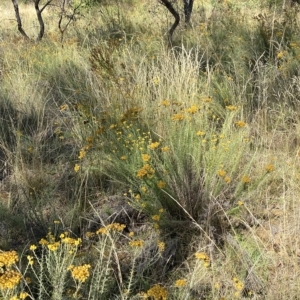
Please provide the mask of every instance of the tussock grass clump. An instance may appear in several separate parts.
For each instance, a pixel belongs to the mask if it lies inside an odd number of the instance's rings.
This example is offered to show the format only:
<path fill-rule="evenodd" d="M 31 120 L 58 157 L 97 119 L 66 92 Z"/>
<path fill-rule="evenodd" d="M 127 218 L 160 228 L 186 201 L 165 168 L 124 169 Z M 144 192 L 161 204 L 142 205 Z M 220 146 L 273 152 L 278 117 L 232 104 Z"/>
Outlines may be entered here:
<path fill-rule="evenodd" d="M 180 25 L 173 36 L 173 48 L 165 40 L 171 17 L 159 3 L 88 1 L 62 36 L 58 29 L 56 10 L 49 8 L 43 12 L 46 26 L 45 36 L 40 43 L 22 41 L 11 21 L 14 15 L 8 1 L 0 6 L 5 21 L 0 26 L 0 116 L 0 296 L 4 299 L 148 299 L 295 299 L 299 293 L 297 259 L 298 255 L 299 199 L 299 110 L 298 37 L 299 9 L 297 5 L 282 7 L 283 1 L 214 2 L 209 0 L 195 5 L 190 26 Z M 31 37 L 36 35 L 34 11 L 28 2 L 20 5 L 21 16 L 28 15 L 23 25 Z"/>

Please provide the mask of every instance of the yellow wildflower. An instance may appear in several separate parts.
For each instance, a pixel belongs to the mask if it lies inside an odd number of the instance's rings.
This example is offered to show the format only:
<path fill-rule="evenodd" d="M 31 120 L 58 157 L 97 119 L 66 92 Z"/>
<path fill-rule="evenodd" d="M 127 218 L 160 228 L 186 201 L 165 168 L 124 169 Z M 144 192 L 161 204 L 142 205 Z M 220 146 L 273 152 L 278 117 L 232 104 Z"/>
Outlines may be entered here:
<path fill-rule="evenodd" d="M 282 59 L 283 57 L 287 55 L 287 51 L 282 51 L 278 53 L 277 56 L 278 59 Z"/>
<path fill-rule="evenodd" d="M 152 216 L 152 220 L 157 221 L 161 220 L 160 219 L 160 215 L 156 215 L 158 214 Z"/>
<path fill-rule="evenodd" d="M 197 136 L 204 136 L 205 134 L 205 132 L 204 131 L 200 131 L 200 129 L 197 133 Z"/>
<path fill-rule="evenodd" d="M 155 285 L 147 291 L 147 295 L 148 297 L 152 297 L 155 300 L 166 300 L 167 298 L 167 290 L 159 285 L 157 284 Z"/>
<path fill-rule="evenodd" d="M 87 152 L 83 149 L 81 149 L 79 153 L 79 154 L 78 158 L 81 159 L 83 159 L 85 157 L 86 153 Z"/>
<path fill-rule="evenodd" d="M 130 240 L 129 245 L 134 248 L 138 248 L 143 247 L 144 241 L 142 240 L 134 240 L 136 241 L 131 241 Z"/>
<path fill-rule="evenodd" d="M 106 226 L 109 230 L 114 231 L 118 231 L 116 232 L 120 231 L 119 232 L 124 230 L 126 226 L 125 224 L 115 223 L 111 223 L 113 224 L 110 224 Z"/>
<path fill-rule="evenodd" d="M 80 170 L 80 166 L 77 164 L 75 164 L 74 169 L 75 172 L 78 172 Z"/>
<path fill-rule="evenodd" d="M 230 183 L 231 182 L 231 178 L 227 176 L 226 177 L 225 175 L 224 180 L 226 183 Z"/>
<path fill-rule="evenodd" d="M 25 292 L 21 292 L 19 296 L 20 299 L 26 299 L 26 298 L 28 295 L 29 294 Z"/>
<path fill-rule="evenodd" d="M 146 154 L 142 154 L 142 160 L 145 162 L 149 161 L 151 157 L 149 156 L 151 155 Z"/>
<path fill-rule="evenodd" d="M 59 249 L 60 243 L 59 242 L 55 242 L 53 243 L 47 245 L 47 246 L 49 250 L 55 252 L 53 251 L 57 251 L 58 247 Z"/>
<path fill-rule="evenodd" d="M 246 126 L 246 123 L 240 120 L 240 121 L 235 122 L 236 126 L 241 128 Z"/>
<path fill-rule="evenodd" d="M 19 272 L 12 270 L 6 270 L 0 277 L 0 289 L 4 290 L 5 289 L 12 289 L 16 287 L 19 283 L 22 277 L 22 276 Z"/>
<path fill-rule="evenodd" d="M 71 274 L 74 280 L 76 280 L 82 282 L 82 283 L 86 281 L 90 275 L 89 270 L 90 267 L 92 267 L 88 264 L 85 264 L 81 266 L 71 266 L 68 268 L 71 272 Z"/>
<path fill-rule="evenodd" d="M 204 252 L 199 252 L 195 253 L 195 255 L 196 259 L 201 260 L 205 263 L 204 264 L 205 267 L 209 267 L 210 265 L 210 259 L 208 255 Z"/>
<path fill-rule="evenodd" d="M 146 176 L 149 178 L 152 178 L 155 172 L 155 170 L 148 164 L 144 165 L 137 173 L 137 177 L 139 178 L 142 178 Z"/>
<path fill-rule="evenodd" d="M 99 228 L 96 232 L 97 235 L 101 235 L 99 234 L 105 235 L 109 232 L 108 231 L 106 227 L 101 227 L 103 228 Z"/>
<path fill-rule="evenodd" d="M 32 251 L 35 251 L 37 248 L 37 246 L 35 245 L 31 245 L 29 249 Z"/>
<path fill-rule="evenodd" d="M 121 160 L 126 160 L 127 158 L 127 156 L 121 156 Z"/>
<path fill-rule="evenodd" d="M 142 186 L 141 189 L 142 192 L 147 193 L 147 188 L 144 186 Z"/>
<path fill-rule="evenodd" d="M 43 246 L 48 244 L 48 241 L 46 239 L 42 238 L 39 242 L 39 244 Z"/>
<path fill-rule="evenodd" d="M 235 111 L 239 108 L 233 105 L 228 105 L 230 106 L 226 106 L 226 109 L 230 111 Z"/>
<path fill-rule="evenodd" d="M 251 182 L 251 180 L 249 176 L 245 175 L 244 175 L 241 180 L 242 180 L 243 183 L 247 184 Z"/>
<path fill-rule="evenodd" d="M 174 114 L 171 118 L 171 120 L 176 121 L 182 121 L 184 119 L 184 115 L 182 114 Z"/>
<path fill-rule="evenodd" d="M 33 262 L 33 257 L 29 255 L 27 257 L 28 263 L 29 265 L 33 265 L 34 261 Z"/>
<path fill-rule="evenodd" d="M 243 290 L 244 286 L 244 285 L 238 278 L 234 277 L 233 280 L 235 289 L 239 291 Z"/>
<path fill-rule="evenodd" d="M 152 81 L 153 81 L 154 85 L 158 85 L 160 81 L 160 78 L 158 77 L 154 77 Z"/>
<path fill-rule="evenodd" d="M 175 286 L 178 287 L 185 287 L 187 284 L 187 280 L 185 279 L 178 279 L 177 281 L 176 279 Z"/>
<path fill-rule="evenodd" d="M 165 182 L 160 180 L 157 184 L 157 185 L 160 189 L 165 188 L 166 184 Z"/>
<path fill-rule="evenodd" d="M 155 142 L 151 143 L 148 147 L 153 150 L 157 148 L 158 147 L 160 143 L 158 142 Z"/>
<path fill-rule="evenodd" d="M 19 260 L 18 255 L 16 251 L 8 251 L 4 252 L 0 252 L 0 267 L 5 267 L 9 268 Z"/>
<path fill-rule="evenodd" d="M 165 243 L 161 241 L 158 241 L 157 245 L 158 247 L 159 252 L 162 252 L 160 253 L 164 252 L 165 248 Z"/>
<path fill-rule="evenodd" d="M 170 106 L 170 100 L 163 100 L 161 103 L 161 105 L 166 106 L 164 107 Z"/>
<path fill-rule="evenodd" d="M 168 147 L 163 147 L 161 148 L 162 152 L 166 152 L 170 151 L 170 148 Z"/>
<path fill-rule="evenodd" d="M 222 170 L 218 170 L 218 172 L 217 172 L 220 177 L 225 177 L 226 173 L 227 175 L 226 171 L 225 171 L 221 169 Z"/>
<path fill-rule="evenodd" d="M 266 171 L 269 172 L 273 172 L 275 168 L 274 169 L 274 165 L 271 164 L 267 164 L 265 167 Z"/>
<path fill-rule="evenodd" d="M 194 105 L 190 106 L 192 107 L 187 108 L 187 110 L 186 111 L 191 114 L 195 114 L 198 110 L 199 109 L 198 106 Z"/>

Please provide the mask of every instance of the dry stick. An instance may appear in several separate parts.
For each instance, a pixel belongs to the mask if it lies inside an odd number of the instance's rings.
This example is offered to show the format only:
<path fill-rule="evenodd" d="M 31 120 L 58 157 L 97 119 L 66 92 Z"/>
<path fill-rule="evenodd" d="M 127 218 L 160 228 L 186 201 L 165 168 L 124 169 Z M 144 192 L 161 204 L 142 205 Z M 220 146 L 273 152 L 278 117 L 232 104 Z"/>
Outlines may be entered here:
<path fill-rule="evenodd" d="M 174 16 L 175 20 L 173 24 L 169 30 L 168 35 L 168 41 L 170 46 L 172 46 L 172 36 L 175 30 L 179 24 L 180 20 L 180 18 L 179 14 L 174 8 L 170 1 L 166 0 L 160 0 L 165 7 L 166 5 L 166 7 L 173 16 Z"/>

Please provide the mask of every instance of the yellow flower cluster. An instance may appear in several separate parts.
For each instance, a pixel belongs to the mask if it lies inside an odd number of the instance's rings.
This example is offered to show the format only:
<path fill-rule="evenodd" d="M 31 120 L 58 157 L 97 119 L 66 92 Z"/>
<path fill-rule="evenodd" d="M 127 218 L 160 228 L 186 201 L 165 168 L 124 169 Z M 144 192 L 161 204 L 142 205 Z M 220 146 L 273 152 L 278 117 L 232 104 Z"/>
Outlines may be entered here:
<path fill-rule="evenodd" d="M 154 173 L 155 173 L 155 170 L 148 164 L 144 165 L 139 171 L 138 169 L 137 176 L 138 178 L 142 178 L 146 176 L 149 178 L 152 178 Z"/>
<path fill-rule="evenodd" d="M 220 177 L 224 177 L 226 175 L 226 171 L 225 171 L 221 169 L 222 170 L 218 170 L 218 172 L 217 172 Z"/>
<path fill-rule="evenodd" d="M 197 136 L 204 136 L 205 134 L 205 132 L 199 130 L 197 133 Z"/>
<path fill-rule="evenodd" d="M 230 111 L 235 111 L 239 108 L 238 107 L 233 105 L 228 105 L 230 106 L 226 106 L 226 109 Z"/>
<path fill-rule="evenodd" d="M 183 114 L 177 113 L 179 114 L 174 114 L 171 118 L 171 120 L 176 121 L 182 121 L 183 120 L 185 116 Z"/>
<path fill-rule="evenodd" d="M 164 181 L 160 180 L 157 184 L 158 188 L 162 189 L 165 188 L 166 184 Z"/>
<path fill-rule="evenodd" d="M 35 245 L 31 245 L 29 249 L 32 251 L 35 251 L 37 248 L 37 246 Z"/>
<path fill-rule="evenodd" d="M 166 152 L 170 151 L 170 148 L 166 146 L 164 147 L 162 147 L 161 150 L 162 152 Z"/>
<path fill-rule="evenodd" d="M 187 108 L 186 111 L 191 114 L 195 114 L 199 109 L 199 107 L 195 105 L 191 105 L 191 107 Z"/>
<path fill-rule="evenodd" d="M 245 122 L 240 120 L 241 121 L 237 121 L 235 122 L 236 126 L 241 128 L 246 126 L 246 123 Z"/>
<path fill-rule="evenodd" d="M 106 235 L 111 231 L 119 232 L 123 231 L 126 226 L 126 225 L 118 223 L 114 223 L 110 224 L 104 227 L 100 228 L 96 231 L 96 234 L 101 235 L 99 234 L 103 235 Z"/>
<path fill-rule="evenodd" d="M 223 178 L 226 183 L 230 183 L 231 181 L 230 177 L 225 175 L 228 173 L 224 170 L 223 169 L 219 169 L 221 170 L 217 170 L 219 171 L 217 172 L 219 176 Z"/>
<path fill-rule="evenodd" d="M 129 245 L 134 248 L 139 248 L 143 247 L 144 241 L 142 240 L 133 240 L 135 241 L 131 241 L 130 240 Z"/>
<path fill-rule="evenodd" d="M 157 221 L 161 220 L 160 219 L 160 215 L 157 214 L 152 216 L 152 220 Z"/>
<path fill-rule="evenodd" d="M 211 266 L 210 265 L 210 259 L 208 255 L 204 252 L 199 252 L 195 253 L 195 255 L 196 259 L 200 260 L 204 262 L 204 266 L 207 267 Z"/>
<path fill-rule="evenodd" d="M 152 150 L 156 149 L 159 145 L 161 143 L 157 142 L 152 142 L 148 147 Z"/>
<path fill-rule="evenodd" d="M 142 160 L 145 162 L 149 161 L 151 157 L 149 156 L 151 155 L 146 154 L 142 154 Z"/>
<path fill-rule="evenodd" d="M 28 264 L 32 266 L 34 263 L 33 257 L 29 255 L 27 256 Z"/>
<path fill-rule="evenodd" d="M 166 106 L 164 107 L 170 106 L 170 100 L 163 100 L 162 102 L 161 100 L 161 105 Z"/>
<path fill-rule="evenodd" d="M 165 243 L 161 241 L 158 241 L 157 243 L 158 249 L 160 253 L 164 252 L 165 248 Z"/>
<path fill-rule="evenodd" d="M 271 164 L 267 164 L 265 167 L 266 171 L 269 172 L 273 172 L 275 168 L 274 169 L 274 165 Z"/>
<path fill-rule="evenodd" d="M 78 246 L 80 245 L 82 241 L 81 238 L 76 239 L 68 237 L 62 237 L 61 235 L 61 242 L 66 244 L 74 246 Z"/>
<path fill-rule="evenodd" d="M 167 290 L 161 286 L 157 284 L 155 285 L 147 291 L 146 295 L 149 297 L 151 297 L 155 300 L 166 300 L 167 298 Z"/>
<path fill-rule="evenodd" d="M 16 271 L 12 270 L 6 270 L 0 277 L 0 289 L 3 290 L 8 289 L 12 289 L 19 284 L 20 281 L 22 277 L 20 273 Z"/>
<path fill-rule="evenodd" d="M 235 289 L 239 291 L 243 290 L 244 286 L 243 282 L 241 282 L 238 278 L 234 277 L 233 280 L 234 285 Z"/>
<path fill-rule="evenodd" d="M 83 283 L 84 282 L 88 279 L 90 275 L 89 270 L 91 266 L 89 264 L 85 264 L 81 266 L 74 266 L 72 265 L 68 267 L 68 271 L 69 269 L 73 278 L 73 279 L 79 281 Z"/>
<path fill-rule="evenodd" d="M 24 292 L 21 292 L 19 295 L 19 297 L 16 295 L 10 298 L 9 300 L 17 300 L 22 299 L 20 300 L 25 299 L 27 298 L 28 295 L 29 297 L 28 293 Z"/>
<path fill-rule="evenodd" d="M 82 159 L 86 156 L 86 152 L 84 148 L 82 148 L 79 153 L 79 154 L 78 158 L 81 159 Z"/>
<path fill-rule="evenodd" d="M 177 281 L 176 279 L 175 286 L 178 287 L 185 287 L 187 284 L 187 280 L 185 279 L 178 279 Z"/>
<path fill-rule="evenodd" d="M 49 250 L 55 252 L 53 251 L 57 251 L 60 246 L 60 243 L 59 242 L 56 242 L 52 243 L 48 243 L 47 246 Z"/>
<path fill-rule="evenodd" d="M 80 169 L 80 165 L 76 164 L 75 163 L 74 170 L 76 172 L 78 172 Z"/>
<path fill-rule="evenodd" d="M 252 181 L 251 180 L 249 176 L 248 175 L 244 175 L 241 180 L 242 180 L 243 183 L 248 184 Z"/>
<path fill-rule="evenodd" d="M 0 252 L 0 267 L 4 267 L 9 268 L 19 260 L 18 255 L 16 251 L 8 251 L 4 252 Z"/>

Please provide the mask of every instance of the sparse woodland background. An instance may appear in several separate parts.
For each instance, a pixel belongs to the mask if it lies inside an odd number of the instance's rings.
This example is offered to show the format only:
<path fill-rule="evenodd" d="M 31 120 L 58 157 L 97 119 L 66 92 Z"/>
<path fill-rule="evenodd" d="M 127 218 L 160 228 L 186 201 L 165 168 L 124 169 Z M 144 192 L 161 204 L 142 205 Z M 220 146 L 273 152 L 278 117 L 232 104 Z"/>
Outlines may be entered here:
<path fill-rule="evenodd" d="M 297 1 L 268 0 L 236 1 L 194 0 L 191 15 L 187 16 L 186 5 L 191 1 L 79 0 L 28 1 L 2 0 L 0 6 L 0 299 L 123 299 L 299 299 L 300 251 L 299 237 L 300 221 L 300 77 L 299 70 L 300 46 L 299 5 Z"/>

